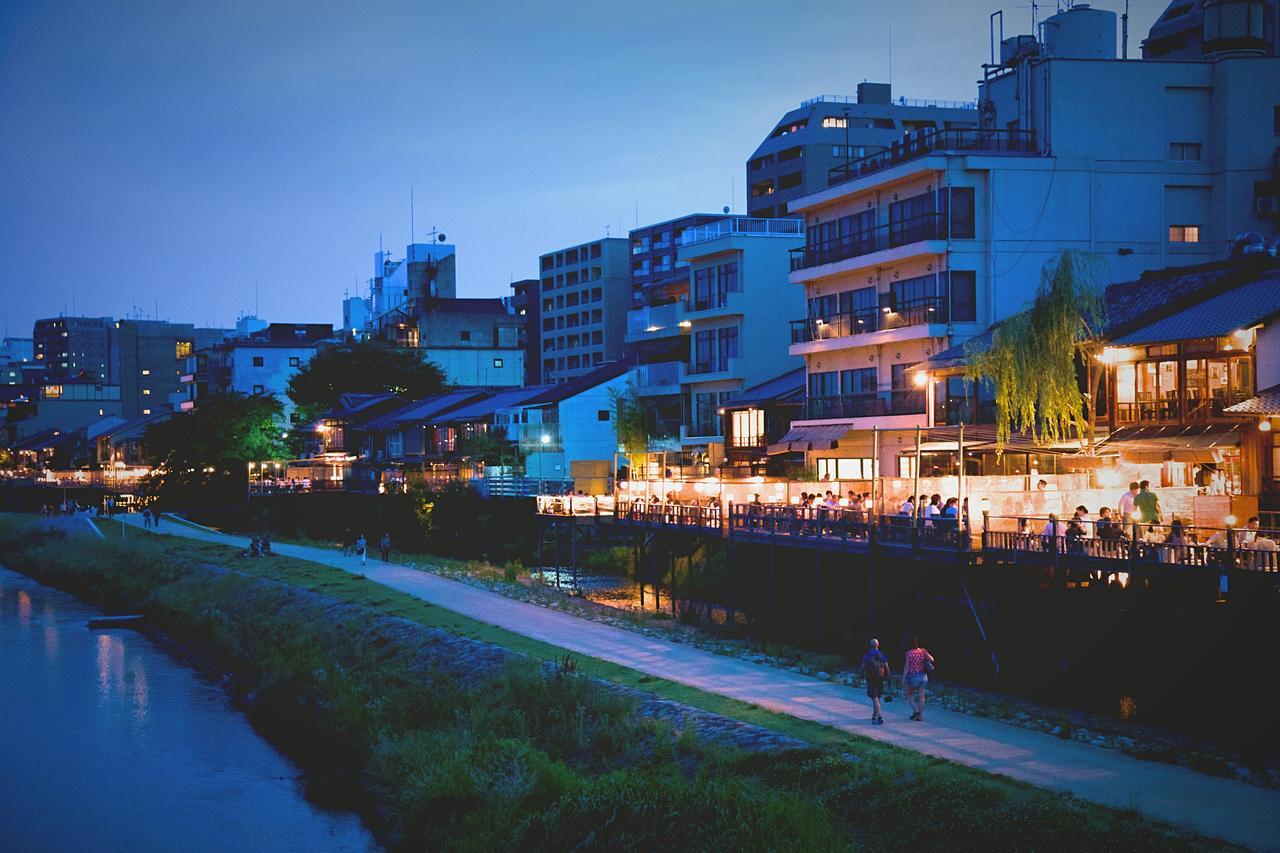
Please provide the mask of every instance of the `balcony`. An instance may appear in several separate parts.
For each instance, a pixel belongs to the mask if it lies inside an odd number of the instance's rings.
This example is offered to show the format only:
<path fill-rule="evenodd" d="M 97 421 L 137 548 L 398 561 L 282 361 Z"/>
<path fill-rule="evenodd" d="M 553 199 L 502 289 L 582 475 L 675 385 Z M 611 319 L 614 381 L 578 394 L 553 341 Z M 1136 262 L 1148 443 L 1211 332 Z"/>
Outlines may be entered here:
<path fill-rule="evenodd" d="M 1157 399 L 1154 394 L 1144 394 L 1146 398 L 1133 402 L 1116 402 L 1115 407 L 1115 426 L 1177 424 L 1232 418 L 1222 412 L 1225 408 L 1253 397 L 1252 391 L 1245 389 L 1220 389 L 1208 397 L 1193 395 L 1182 395 L 1175 391 L 1166 392 L 1165 397 Z"/>
<path fill-rule="evenodd" d="M 884 151 L 842 164 L 829 170 L 828 185 L 833 186 L 882 171 L 893 166 L 939 151 L 950 151 L 987 154 L 1034 154 L 1037 150 L 1034 130 L 1002 130 L 967 128 L 942 130 L 926 128 L 909 134 L 900 141 L 895 141 Z"/>
<path fill-rule="evenodd" d="M 721 220 L 705 225 L 687 228 L 680 237 L 679 245 L 683 247 L 728 236 L 737 235 L 788 237 L 802 237 L 805 233 L 804 220 L 799 218 L 781 218 L 773 219 L 746 217 L 735 217 Z"/>
<path fill-rule="evenodd" d="M 856 309 L 825 318 L 809 318 L 791 321 L 791 343 L 796 344 L 835 339 L 860 334 L 919 325 L 949 322 L 948 298 L 944 296 L 935 296 L 906 301 L 896 306 L 890 301 L 879 308 Z"/>
<path fill-rule="evenodd" d="M 791 250 L 790 268 L 792 272 L 928 240 L 947 240 L 947 226 L 945 214 L 933 213 L 816 243 Z"/>
<path fill-rule="evenodd" d="M 635 308 L 628 312 L 626 340 L 631 342 L 648 340 L 680 334 L 684 330 L 679 326 L 683 306 L 679 301 L 668 304 Z"/>
<path fill-rule="evenodd" d="M 640 365 L 637 369 L 637 391 L 642 395 L 659 395 L 680 393 L 680 383 L 685 374 L 685 363 L 678 361 L 665 362 Z"/>
<path fill-rule="evenodd" d="M 738 357 L 731 356 L 726 358 L 691 362 L 684 377 L 684 382 L 704 382 L 738 378 Z"/>
<path fill-rule="evenodd" d="M 824 397 L 813 397 L 805 400 L 804 415 L 805 420 L 846 419 L 895 415 L 917 415 L 926 413 L 925 390 L 903 389 L 881 391 L 873 393 Z"/>

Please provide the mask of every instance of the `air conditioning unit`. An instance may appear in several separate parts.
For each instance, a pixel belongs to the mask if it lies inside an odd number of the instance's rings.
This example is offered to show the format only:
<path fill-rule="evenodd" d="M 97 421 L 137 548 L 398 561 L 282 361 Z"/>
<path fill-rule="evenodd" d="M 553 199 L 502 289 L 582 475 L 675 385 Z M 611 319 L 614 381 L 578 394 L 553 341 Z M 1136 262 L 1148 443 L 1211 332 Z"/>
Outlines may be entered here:
<path fill-rule="evenodd" d="M 1280 196 L 1265 195 L 1255 197 L 1255 212 L 1260 215 L 1275 215 L 1280 213 Z"/>

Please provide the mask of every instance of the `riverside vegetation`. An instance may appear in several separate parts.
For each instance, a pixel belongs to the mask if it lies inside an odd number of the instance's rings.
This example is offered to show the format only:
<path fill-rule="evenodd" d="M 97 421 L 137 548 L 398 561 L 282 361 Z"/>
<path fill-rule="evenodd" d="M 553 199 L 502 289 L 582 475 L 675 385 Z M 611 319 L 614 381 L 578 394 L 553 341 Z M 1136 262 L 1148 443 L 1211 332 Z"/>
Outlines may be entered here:
<path fill-rule="evenodd" d="M 233 548 L 165 538 L 115 542 L 110 521 L 107 540 L 67 536 L 30 518 L 0 517 L 0 563 L 105 607 L 143 613 L 155 628 L 194 654 L 202 665 L 223 673 L 258 725 L 303 766 L 314 792 L 334 803 L 360 809 L 384 843 L 396 849 L 770 849 L 809 850 L 933 848 L 972 849 L 1222 849 L 1220 843 L 1120 812 L 663 682 L 599 661 L 565 659 L 563 650 L 467 619 L 336 569 L 281 557 L 239 560 Z M 812 744 L 810 748 L 748 752 L 705 741 L 693 729 L 639 716 L 634 699 L 605 687 L 594 675 L 767 726 Z M 370 627 L 384 616 L 514 651 L 501 668 L 473 677 L 448 666 L 423 667 L 418 650 Z M 299 596 L 328 604 L 298 608 Z"/>

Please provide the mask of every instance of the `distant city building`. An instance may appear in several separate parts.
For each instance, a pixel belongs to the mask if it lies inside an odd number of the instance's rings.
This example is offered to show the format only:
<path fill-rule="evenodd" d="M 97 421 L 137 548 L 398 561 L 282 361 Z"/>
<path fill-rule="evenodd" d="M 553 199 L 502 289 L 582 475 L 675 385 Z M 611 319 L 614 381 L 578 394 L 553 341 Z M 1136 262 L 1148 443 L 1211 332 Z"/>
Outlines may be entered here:
<path fill-rule="evenodd" d="M 418 244 L 407 245 L 404 260 L 392 260 L 389 252 L 381 251 L 374 254 L 374 275 L 370 282 L 372 323 L 380 333 L 389 330 L 383 337 L 395 340 L 403 315 L 416 316 L 430 299 L 450 299 L 456 297 L 456 247 L 450 244 L 440 243 Z M 402 345 L 413 345 L 402 340 Z"/>
<path fill-rule="evenodd" d="M 510 312 L 521 320 L 519 342 L 524 351 L 525 386 L 541 385 L 541 304 L 538 279 L 524 279 L 512 283 L 513 294 L 504 299 Z"/>
<path fill-rule="evenodd" d="M 65 434 L 77 431 L 105 417 L 121 415 L 121 399 L 119 386 L 85 381 L 48 382 L 40 386 L 30 406 L 25 407 L 20 418 L 11 418 L 9 425 L 12 438 L 18 440 L 29 438 L 54 430 Z"/>
<path fill-rule="evenodd" d="M 34 363 L 34 343 L 32 338 L 5 337 L 0 342 L 0 385 L 13 385 L 24 384 L 24 367 L 31 367 Z"/>
<path fill-rule="evenodd" d="M 1244 233 L 1274 234 L 1280 193 L 1275 180 L 1276 104 L 1280 104 L 1280 57 L 1222 55 L 1213 61 L 1117 60 L 1116 14 L 1080 5 L 1046 19 L 1044 44 L 1027 35 L 1005 39 L 1000 64 L 986 66 L 980 87 L 981 129 L 917 129 L 883 152 L 832 168 L 827 186 L 790 205 L 807 219 L 807 243 L 792 261 L 791 281 L 805 290 L 809 310 L 793 324 L 791 353 L 806 358 L 809 391 L 803 421 L 821 473 L 833 471 L 823 458 L 869 460 L 872 428 L 929 426 L 929 410 L 962 418 L 968 393 L 960 381 L 918 386 L 915 366 L 1029 306 L 1045 265 L 1069 248 L 1090 251 L 1103 261 L 1106 281 L 1136 280 L 1145 271 L 1225 259 L 1234 236 Z M 893 470 L 895 449 L 881 444 L 883 470 Z M 866 472 L 862 462 L 841 463 L 841 470 Z"/>
<path fill-rule="evenodd" d="M 369 299 L 358 296 L 345 297 L 342 304 L 342 321 L 341 330 L 343 339 L 363 339 L 367 332 L 371 317 L 371 304 Z"/>
<path fill-rule="evenodd" d="M 52 382 L 76 378 L 106 382 L 110 382 L 115 378 L 117 360 L 115 323 L 111 318 L 65 317 L 38 319 L 33 326 L 34 360 L 43 367 L 45 376 Z"/>
<path fill-rule="evenodd" d="M 542 255 L 539 260 L 540 280 L 540 370 L 538 379 L 543 382 L 561 382 L 592 371 L 601 364 L 622 357 L 626 331 L 626 314 L 631 304 L 630 243 L 626 238 L 605 238 Z"/>
<path fill-rule="evenodd" d="M 236 337 L 248 337 L 257 333 L 267 328 L 268 322 L 254 315 L 242 315 L 236 320 L 235 333 Z"/>
<path fill-rule="evenodd" d="M 126 320 L 118 320 L 116 332 L 118 343 L 121 416 L 128 420 L 173 408 L 190 396 L 182 381 L 188 367 L 188 359 L 196 353 L 235 336 L 234 330 L 224 329 L 197 328 L 193 324 L 151 320 Z"/>
<path fill-rule="evenodd" d="M 523 319 L 510 312 L 501 298 L 448 298 L 434 300 L 424 308 L 413 323 L 417 347 L 423 351 L 424 358 L 440 367 L 445 373 L 447 383 L 456 386 L 518 386 L 524 383 L 524 350 L 520 343 L 520 330 Z"/>
<path fill-rule="evenodd" d="M 924 130 L 946 130 L 978 127 L 977 102 L 924 101 L 901 98 L 893 102 L 889 83 L 858 83 L 856 97 L 824 95 L 805 100 L 798 108 L 785 113 L 749 158 L 746 167 L 747 209 L 751 217 L 788 216 L 792 202 L 826 187 L 830 169 L 885 150 L 900 142 L 905 135 Z"/>
<path fill-rule="evenodd" d="M 284 424 L 296 424 L 300 421 L 295 406 L 287 393 L 288 383 L 313 357 L 320 343 L 334 340 L 334 328 L 325 324 L 299 324 L 273 323 L 247 338 L 235 338 L 215 345 L 207 351 L 208 393 L 275 397 L 282 405 L 282 419 Z"/>

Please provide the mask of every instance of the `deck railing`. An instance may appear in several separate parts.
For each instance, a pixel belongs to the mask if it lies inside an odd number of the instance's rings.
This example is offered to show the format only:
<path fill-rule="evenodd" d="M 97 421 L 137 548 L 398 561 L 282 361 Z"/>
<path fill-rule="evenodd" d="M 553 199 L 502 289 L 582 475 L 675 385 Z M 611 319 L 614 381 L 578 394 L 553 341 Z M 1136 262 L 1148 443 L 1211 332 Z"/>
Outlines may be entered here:
<path fill-rule="evenodd" d="M 719 530 L 723 528 L 723 516 L 721 506 L 717 503 L 705 505 L 637 500 L 638 501 L 618 501 L 614 515 L 615 519 L 623 522 L 670 526 L 684 528 L 698 528 Z"/>

